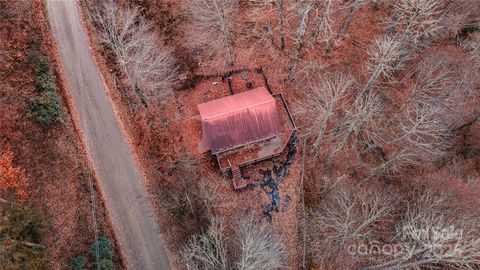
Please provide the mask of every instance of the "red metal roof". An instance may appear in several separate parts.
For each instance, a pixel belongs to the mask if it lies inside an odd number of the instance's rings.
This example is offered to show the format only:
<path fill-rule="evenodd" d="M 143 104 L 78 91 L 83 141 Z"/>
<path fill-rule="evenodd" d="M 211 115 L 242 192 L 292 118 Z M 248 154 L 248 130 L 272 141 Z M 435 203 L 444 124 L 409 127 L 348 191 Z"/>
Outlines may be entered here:
<path fill-rule="evenodd" d="M 241 93 L 197 105 L 198 107 L 202 121 L 203 135 L 213 154 L 272 137 L 281 133 L 281 127 L 274 97 L 267 91 L 264 86 Z"/>

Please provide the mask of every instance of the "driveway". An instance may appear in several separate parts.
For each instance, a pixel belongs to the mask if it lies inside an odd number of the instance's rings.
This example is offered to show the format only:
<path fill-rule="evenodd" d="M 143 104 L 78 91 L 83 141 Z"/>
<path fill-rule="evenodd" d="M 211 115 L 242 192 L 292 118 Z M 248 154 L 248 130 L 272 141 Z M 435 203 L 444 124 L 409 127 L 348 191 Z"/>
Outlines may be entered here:
<path fill-rule="evenodd" d="M 49 20 L 55 41 L 57 42 L 68 85 L 74 104 L 79 115 L 80 125 L 85 137 L 85 142 L 89 156 L 97 173 L 101 192 L 104 197 L 107 208 L 112 218 L 115 232 L 128 269 L 140 270 L 153 269 L 171 269 L 164 243 L 160 236 L 160 232 L 152 205 L 147 195 L 141 173 L 134 160 L 126 139 L 123 134 L 113 109 L 113 105 L 107 94 L 99 72 L 93 60 L 89 45 L 88 38 L 83 27 L 79 13 L 79 8 L 74 0 L 47 0 L 47 7 Z"/>

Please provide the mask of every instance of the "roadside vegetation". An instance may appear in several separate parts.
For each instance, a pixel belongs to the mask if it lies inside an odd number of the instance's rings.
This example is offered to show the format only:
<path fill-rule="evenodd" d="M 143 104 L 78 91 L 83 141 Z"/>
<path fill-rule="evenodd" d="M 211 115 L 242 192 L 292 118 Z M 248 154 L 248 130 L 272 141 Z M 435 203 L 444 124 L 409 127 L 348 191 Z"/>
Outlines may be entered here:
<path fill-rule="evenodd" d="M 32 98 L 29 105 L 30 112 L 27 114 L 27 118 L 31 119 L 43 126 L 48 126 L 60 120 L 61 108 L 60 101 L 60 97 L 58 96 L 56 79 L 50 65 L 50 61 L 47 56 L 41 55 L 38 59 L 36 74 L 36 87 L 41 96 Z"/>
<path fill-rule="evenodd" d="M 64 110 L 66 97 L 60 78 L 61 74 L 54 56 L 51 38 L 42 1 L 28 0 L 26 1 L 0 1 L 0 269 L 13 270 L 71 269 L 95 269 L 95 265 L 90 262 L 90 247 L 94 241 L 91 216 L 91 201 L 86 187 L 88 176 L 87 162 L 68 110 Z M 101 202 L 96 202 L 98 211 L 97 215 L 100 233 L 111 237 L 111 230 Z M 85 254 L 85 265 L 78 259 L 74 266 L 69 263 L 78 254 Z M 117 265 L 121 265 L 114 249 L 115 243 L 111 243 L 113 258 L 109 258 Z M 106 261 L 105 265 L 112 264 Z"/>
<path fill-rule="evenodd" d="M 96 5 L 92 12 L 94 20 L 99 30 L 100 36 L 100 42 L 110 50 L 114 57 L 115 61 L 125 80 L 127 90 L 125 94 L 135 97 L 145 108 L 151 103 L 159 104 L 170 95 L 176 79 L 176 71 L 175 62 L 170 50 L 167 46 L 162 45 L 160 40 L 153 30 L 153 26 L 141 16 L 138 9 L 129 7 L 123 8 L 113 1 L 104 1 Z"/>

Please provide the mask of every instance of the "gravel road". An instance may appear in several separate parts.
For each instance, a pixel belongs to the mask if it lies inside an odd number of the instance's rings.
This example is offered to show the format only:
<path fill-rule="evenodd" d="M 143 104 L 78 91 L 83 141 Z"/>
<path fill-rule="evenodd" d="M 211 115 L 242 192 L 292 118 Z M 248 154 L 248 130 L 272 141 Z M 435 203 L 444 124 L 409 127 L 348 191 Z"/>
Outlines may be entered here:
<path fill-rule="evenodd" d="M 128 269 L 142 270 L 151 269 L 171 269 L 164 243 L 161 236 L 152 205 L 148 198 L 140 170 L 137 166 L 130 151 L 127 141 L 123 134 L 98 70 L 94 62 L 88 39 L 79 14 L 79 8 L 74 0 L 47 0 L 47 7 L 49 20 L 53 35 L 58 45 L 60 56 L 73 102 L 79 115 L 80 124 L 85 136 L 88 153 L 99 178 L 99 184 L 114 225 L 115 233 L 119 241 L 126 265 Z"/>

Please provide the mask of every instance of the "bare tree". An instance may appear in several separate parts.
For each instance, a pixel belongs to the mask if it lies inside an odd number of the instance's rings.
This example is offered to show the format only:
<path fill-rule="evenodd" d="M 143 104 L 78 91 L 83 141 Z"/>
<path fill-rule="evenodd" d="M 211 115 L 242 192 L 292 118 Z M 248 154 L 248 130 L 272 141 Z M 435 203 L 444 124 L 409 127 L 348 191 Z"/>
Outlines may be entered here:
<path fill-rule="evenodd" d="M 347 143 L 351 141 L 352 134 L 357 134 L 362 133 L 366 136 L 371 137 L 375 136 L 378 124 L 381 118 L 377 117 L 383 113 L 384 106 L 378 95 L 373 92 L 370 92 L 361 98 L 357 98 L 346 112 L 345 116 L 338 124 L 335 128 L 337 130 L 333 133 L 337 140 L 336 145 L 327 158 L 325 162 L 329 162 L 338 152 L 344 148 Z"/>
<path fill-rule="evenodd" d="M 400 0 L 402 1 L 397 1 L 394 7 L 394 12 L 396 16 L 392 23 L 396 26 L 390 26 L 396 29 L 397 34 L 403 42 L 408 42 L 408 45 L 414 48 L 423 44 L 433 38 L 439 31 L 442 27 L 440 18 L 443 9 L 444 1 L 438 0 Z"/>
<path fill-rule="evenodd" d="M 362 185 L 369 180 L 376 176 L 383 175 L 390 177 L 395 173 L 399 172 L 402 169 L 407 165 L 418 165 L 418 161 L 417 154 L 409 149 L 399 149 L 401 150 L 396 150 L 391 153 L 390 154 L 388 159 L 386 158 L 382 160 L 379 164 L 369 169 L 367 176 L 358 183 L 358 187 Z"/>
<path fill-rule="evenodd" d="M 396 241 L 404 246 L 404 251 L 389 258 L 383 262 L 361 268 L 365 270 L 384 269 L 396 270 L 403 269 L 446 267 L 453 269 L 477 269 L 480 264 L 480 241 L 477 216 L 455 207 L 446 200 L 447 194 L 437 194 L 427 191 L 422 195 L 416 194 L 409 203 L 402 220 L 396 228 Z"/>
<path fill-rule="evenodd" d="M 239 221 L 238 234 L 238 248 L 239 256 L 235 268 L 239 270 L 278 269 L 286 267 L 286 260 L 287 250 L 280 238 L 274 235 L 270 224 L 264 223 L 257 223 L 249 218 L 243 218 Z"/>
<path fill-rule="evenodd" d="M 211 221 L 211 224 L 207 232 L 193 238 L 187 246 L 182 251 L 182 257 L 186 265 L 189 270 L 205 269 L 224 270 L 229 268 L 229 263 L 227 259 L 227 254 L 226 239 L 224 235 L 224 225 L 222 220 L 214 217 Z"/>
<path fill-rule="evenodd" d="M 385 174 L 389 175 L 392 172 L 398 172 L 407 165 L 429 165 L 445 155 L 452 145 L 451 139 L 452 135 L 450 130 L 446 124 L 442 111 L 436 106 L 423 103 L 418 103 L 413 106 L 406 108 L 401 114 L 397 116 L 400 121 L 391 123 L 395 127 L 391 130 L 388 130 L 386 135 L 392 138 L 373 145 L 377 147 L 387 148 L 391 150 L 378 165 L 370 169 L 367 177 L 363 179 L 361 183 L 381 174 Z"/>
<path fill-rule="evenodd" d="M 244 34 L 245 43 L 248 43 L 250 48 L 250 54 L 256 53 L 258 49 L 267 50 L 272 53 L 278 54 L 284 52 L 286 47 L 286 41 L 289 37 L 287 31 L 289 29 L 288 12 L 289 2 L 282 0 L 274 2 L 258 0 L 253 0 L 249 1 L 250 6 L 251 6 L 247 14 L 247 22 L 243 24 L 244 28 L 240 31 Z"/>
<path fill-rule="evenodd" d="M 270 224 L 254 222 L 252 218 L 246 217 L 241 218 L 236 229 L 237 233 L 234 237 L 237 245 L 228 246 L 229 241 L 224 235 L 225 228 L 221 219 L 217 217 L 212 217 L 210 226 L 207 232 L 194 237 L 186 247 L 182 250 L 182 257 L 188 269 L 236 269 L 240 270 L 275 269 L 284 268 L 286 265 L 286 249 L 280 238 L 274 235 Z M 233 252 L 234 261 L 230 263 L 227 256 L 229 249 Z"/>
<path fill-rule="evenodd" d="M 225 183 L 224 179 L 220 179 L 212 174 L 213 175 L 208 175 L 201 180 L 199 184 L 199 199 L 202 200 L 205 207 L 208 215 L 213 216 L 215 211 L 221 208 L 225 208 L 230 206 L 230 203 L 228 199 L 224 197 L 221 189 L 221 185 Z"/>
<path fill-rule="evenodd" d="M 367 68 L 370 74 L 369 79 L 357 97 L 358 100 L 371 91 L 376 81 L 381 77 L 389 80 L 393 79 L 394 73 L 400 70 L 405 66 L 405 62 L 411 58 L 419 46 L 423 45 L 431 39 L 441 28 L 440 20 L 442 1 L 436 0 L 402 0 L 394 4 L 394 16 L 390 19 L 390 23 L 384 36 L 381 40 L 377 40 L 373 49 L 369 51 L 370 62 Z"/>
<path fill-rule="evenodd" d="M 177 78 L 177 71 L 171 50 L 167 48 L 157 49 L 159 45 L 157 40 L 153 33 L 149 33 L 149 35 L 145 35 L 145 39 L 142 44 L 138 47 L 136 52 L 132 55 L 131 72 L 133 80 L 135 83 L 136 91 L 142 93 L 148 102 L 163 102 L 166 97 L 171 94 L 172 87 L 175 85 Z"/>
<path fill-rule="evenodd" d="M 405 61 L 408 56 L 408 52 L 404 48 L 403 42 L 396 37 L 386 35 L 380 40 L 375 40 L 375 46 L 368 52 L 369 56 L 369 63 L 367 67 L 367 70 L 370 76 L 367 82 L 355 99 L 353 106 L 358 111 L 356 115 L 370 117 L 379 112 L 381 107 L 375 94 L 372 94 L 372 90 L 378 79 L 382 76 L 387 79 L 392 79 L 395 72 L 399 70 L 403 67 L 402 62 Z M 340 143 L 331 155 L 333 157 L 339 149 L 345 144 L 346 140 L 344 138 L 342 143 Z M 365 123 L 367 119 L 363 119 L 360 123 Z"/>
<path fill-rule="evenodd" d="M 413 102 L 417 101 L 440 107 L 444 114 L 444 118 L 452 124 L 454 122 L 463 122 L 466 114 L 467 116 L 475 106 L 471 102 L 477 97 L 475 82 L 477 77 L 476 72 L 471 70 L 471 63 L 467 57 L 458 56 L 454 57 L 446 53 L 432 53 L 418 63 L 414 71 L 415 75 L 412 91 L 408 101 Z"/>
<path fill-rule="evenodd" d="M 380 40 L 376 40 L 375 45 L 369 52 L 369 59 L 370 61 L 367 67 L 370 77 L 366 84 L 358 96 L 360 98 L 371 90 L 378 78 L 382 76 L 391 80 L 395 72 L 403 67 L 399 64 L 408 54 L 403 46 L 402 41 L 395 37 L 385 36 Z"/>
<path fill-rule="evenodd" d="M 304 83 L 310 85 L 321 77 L 321 74 L 329 73 L 328 68 L 331 65 L 315 59 L 310 59 L 308 60 L 304 60 L 299 66 L 296 78 L 296 80 L 299 84 L 299 87 L 304 87 Z"/>
<path fill-rule="evenodd" d="M 413 55 L 419 46 L 423 45 L 434 37 L 441 28 L 440 20 L 442 1 L 436 0 L 402 0 L 394 3 L 394 15 L 390 20 L 389 25 L 384 36 L 381 40 L 377 40 L 374 48 L 369 52 L 370 62 L 368 70 L 371 75 L 359 97 L 370 91 L 374 84 L 380 76 L 390 80 L 392 79 L 395 72 L 401 70 L 405 64 Z"/>
<path fill-rule="evenodd" d="M 442 113 L 439 108 L 433 105 L 423 104 L 418 104 L 413 108 L 407 110 L 405 114 L 403 114 L 403 121 L 399 123 L 398 130 L 398 137 L 388 142 L 388 144 L 396 144 L 400 142 L 406 143 L 408 147 L 413 149 L 420 154 L 426 154 L 430 157 L 438 157 L 442 155 L 449 146 L 448 138 L 450 137 L 448 128 L 446 127 L 442 117 Z"/>
<path fill-rule="evenodd" d="M 414 69 L 415 75 L 414 81 L 412 89 L 412 93 L 409 98 L 409 100 L 420 100 L 424 102 L 429 102 L 429 103 L 437 101 L 442 98 L 451 93 L 457 80 L 457 75 L 458 71 L 452 68 L 452 62 L 448 62 L 445 60 L 447 56 L 443 55 L 433 55 L 422 60 Z"/>
<path fill-rule="evenodd" d="M 291 82 L 293 80 L 297 71 L 299 60 L 303 57 L 303 53 L 305 46 L 307 30 L 311 20 L 310 13 L 314 7 L 314 3 L 308 2 L 299 6 L 299 16 L 298 20 L 299 20 L 294 39 L 294 45 L 290 67 L 289 66 L 290 70 L 288 78 Z"/>
<path fill-rule="evenodd" d="M 348 100 L 349 91 L 354 83 L 354 79 L 351 75 L 347 75 L 336 73 L 333 75 L 321 76 L 313 82 L 309 83 L 304 93 L 305 97 L 301 102 L 296 104 L 294 109 L 299 118 L 305 122 L 304 127 L 301 132 L 312 142 L 309 150 L 313 153 L 318 154 L 320 146 L 322 142 L 327 129 L 328 124 L 337 111 L 341 110 L 345 105 Z"/>
<path fill-rule="evenodd" d="M 477 71 L 480 70 L 480 34 L 476 33 L 467 41 L 462 43 L 462 47 L 467 50 L 473 63 L 474 63 L 474 66 Z"/>
<path fill-rule="evenodd" d="M 336 1 L 326 0 L 317 1 L 313 0 L 303 1 L 287 1 L 281 0 L 273 1 L 251 0 L 251 6 L 250 23 L 246 31 L 250 36 L 255 37 L 248 40 L 251 50 L 261 46 L 263 50 L 267 49 L 274 53 L 277 57 L 287 57 L 289 60 L 288 66 L 289 72 L 288 79 L 291 81 L 295 79 L 299 66 L 302 62 L 304 57 L 309 51 L 318 49 L 318 45 L 323 45 L 326 51 L 330 50 L 332 44 L 335 37 L 335 31 L 333 25 L 332 14 L 337 10 L 340 5 Z"/>
<path fill-rule="evenodd" d="M 335 31 L 333 28 L 334 23 L 332 18 L 332 14 L 337 8 L 333 0 L 325 0 L 319 4 L 318 10 L 316 13 L 312 28 L 312 38 L 311 42 L 310 47 L 314 47 L 315 44 L 319 42 L 327 47 L 327 51 L 329 51 L 331 47 L 333 40 L 335 36 Z"/>
<path fill-rule="evenodd" d="M 331 18 L 333 12 L 339 8 L 339 5 L 335 1 L 327 0 L 321 1 L 303 1 L 293 4 L 294 14 L 298 15 L 291 20 L 298 22 L 291 24 L 297 26 L 291 36 L 294 44 L 290 54 L 291 59 L 289 69 L 290 69 L 288 78 L 291 82 L 295 78 L 298 68 L 300 62 L 308 50 L 317 49 L 316 45 L 320 44 L 324 46 L 326 52 L 330 51 L 335 36 L 335 32 L 333 28 L 333 21 Z"/>
<path fill-rule="evenodd" d="M 407 77 L 412 82 L 410 95 L 401 102 L 397 110 L 383 125 L 378 131 L 379 135 L 369 149 L 380 147 L 389 150 L 379 165 L 371 169 L 369 177 L 382 173 L 397 172 L 406 165 L 415 165 L 424 164 L 429 165 L 445 155 L 453 146 L 452 141 L 459 127 L 477 117 L 475 107 L 471 101 L 475 95 L 475 92 L 465 59 L 459 58 L 454 58 L 442 53 L 434 53 L 421 60 L 410 73 L 412 77 Z"/>
<path fill-rule="evenodd" d="M 286 40 L 290 38 L 288 32 L 290 28 L 289 21 L 289 10 L 291 7 L 291 2 L 282 0 L 273 1 L 253 0 L 248 2 L 251 6 L 248 13 L 248 17 L 249 19 L 245 31 L 247 35 L 249 43 L 253 43 L 254 44 L 249 46 L 253 49 L 259 46 L 266 48 L 273 48 L 284 53 L 286 46 Z M 268 43 L 268 47 L 264 45 Z"/>
<path fill-rule="evenodd" d="M 198 46 L 208 57 L 212 57 L 216 59 L 224 59 L 229 66 L 233 66 L 235 62 L 233 50 L 234 26 L 236 22 L 236 18 L 238 11 L 238 0 L 192 0 L 187 3 L 190 12 L 191 24 L 191 41 L 194 46 Z"/>
<path fill-rule="evenodd" d="M 348 245 L 357 242 L 371 239 L 376 228 L 376 224 L 383 221 L 389 217 L 394 209 L 393 198 L 382 191 L 370 188 L 364 188 L 356 189 L 342 185 L 331 190 L 322 200 L 318 205 L 318 208 L 312 209 L 309 214 L 308 223 L 308 239 L 315 261 L 320 264 L 326 259 L 330 257 L 335 257 L 342 258 L 341 254 L 346 251 Z"/>
<path fill-rule="evenodd" d="M 375 46 L 372 50 L 368 52 L 370 61 L 367 70 L 372 74 L 370 79 L 368 85 L 369 85 L 380 76 L 382 76 L 388 79 L 392 78 L 394 72 L 398 70 L 397 65 L 400 60 L 406 53 L 406 52 L 402 46 L 402 41 L 394 37 L 384 36 L 382 40 L 376 40 Z"/>
<path fill-rule="evenodd" d="M 117 4 L 111 0 L 107 0 L 94 7 L 92 14 L 95 21 L 100 31 L 100 41 L 113 52 L 116 61 L 124 75 L 126 76 L 129 87 L 134 91 L 141 102 L 146 106 L 149 101 L 161 102 L 169 93 L 172 87 L 175 83 L 176 77 L 176 71 L 175 62 L 171 53 L 170 49 L 162 45 L 160 41 L 152 30 L 151 24 L 145 21 L 140 15 L 139 11 L 134 8 L 122 8 Z"/>

